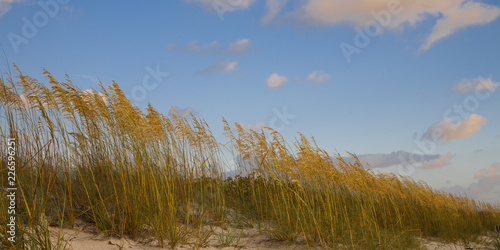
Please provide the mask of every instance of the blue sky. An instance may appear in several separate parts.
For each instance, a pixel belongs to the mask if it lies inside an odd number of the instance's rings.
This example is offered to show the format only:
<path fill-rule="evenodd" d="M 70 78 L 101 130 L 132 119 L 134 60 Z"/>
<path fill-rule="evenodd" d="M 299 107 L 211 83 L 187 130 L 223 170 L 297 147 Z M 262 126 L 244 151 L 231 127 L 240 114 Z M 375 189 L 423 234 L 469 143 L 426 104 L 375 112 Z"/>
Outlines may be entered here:
<path fill-rule="evenodd" d="M 41 66 L 62 80 L 66 71 L 81 89 L 97 88 L 96 79 L 108 84 L 114 79 L 139 107 L 144 108 L 149 102 L 164 114 L 168 114 L 170 105 L 187 112 L 191 110 L 210 124 L 216 136 L 223 141 L 221 116 L 230 121 L 243 123 L 247 128 L 274 127 L 292 142 L 298 131 L 308 136 L 314 136 L 321 147 L 332 153 L 350 151 L 359 155 L 376 170 L 410 174 L 413 178 L 425 180 L 434 187 L 457 192 L 467 192 L 475 198 L 498 202 L 500 195 L 500 99 L 497 88 L 500 81 L 500 5 L 494 1 L 445 0 L 441 1 L 356 0 L 351 1 L 335 0 L 209 0 L 137 1 L 0 0 L 0 42 L 5 52 L 0 61 L 1 70 L 8 70 L 10 62 L 15 62 L 24 73 L 42 80 Z M 410 171 L 402 170 L 398 164 L 388 164 L 399 156 L 410 158 L 403 152 L 413 153 L 415 160 Z M 437 131 L 442 135 L 434 138 L 432 133 Z"/>

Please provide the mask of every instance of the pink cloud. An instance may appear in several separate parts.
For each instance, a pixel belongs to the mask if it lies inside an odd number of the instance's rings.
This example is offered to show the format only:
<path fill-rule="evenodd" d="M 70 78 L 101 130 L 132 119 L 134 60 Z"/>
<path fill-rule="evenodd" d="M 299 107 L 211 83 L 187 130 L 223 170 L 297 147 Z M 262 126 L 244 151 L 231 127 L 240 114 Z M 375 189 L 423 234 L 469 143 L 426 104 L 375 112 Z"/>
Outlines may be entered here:
<path fill-rule="evenodd" d="M 475 173 L 475 178 L 483 178 L 496 179 L 500 179 L 500 164 L 498 163 L 494 163 L 487 169 L 482 169 Z"/>
<path fill-rule="evenodd" d="M 455 154 L 447 153 L 446 155 L 442 155 L 440 158 L 432 160 L 426 161 L 425 162 L 424 161 L 423 168 L 428 169 L 435 169 L 443 167 L 450 164 L 452 159 L 456 156 Z"/>
<path fill-rule="evenodd" d="M 430 126 L 426 132 L 423 137 L 428 139 L 432 139 L 441 142 L 447 142 L 453 140 L 463 139 L 468 137 L 474 134 L 480 130 L 481 125 L 485 125 L 488 120 L 484 117 L 476 114 L 472 114 L 468 117 L 463 119 L 460 123 L 456 124 L 452 123 L 451 120 L 447 119 L 436 123 Z"/>

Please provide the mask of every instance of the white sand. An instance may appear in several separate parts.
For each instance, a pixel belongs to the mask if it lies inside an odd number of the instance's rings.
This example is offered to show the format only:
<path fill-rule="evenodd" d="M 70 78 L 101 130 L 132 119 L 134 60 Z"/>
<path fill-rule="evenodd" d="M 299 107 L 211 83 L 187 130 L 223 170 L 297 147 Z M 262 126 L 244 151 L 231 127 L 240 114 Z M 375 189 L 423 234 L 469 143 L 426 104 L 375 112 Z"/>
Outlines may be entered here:
<path fill-rule="evenodd" d="M 67 249 L 82 250 L 93 250 L 100 249 L 104 250 L 129 249 L 171 249 L 167 246 L 161 248 L 157 242 L 151 242 L 147 244 L 138 242 L 127 238 L 117 238 L 104 236 L 104 233 L 97 233 L 93 226 L 86 223 L 78 222 L 74 229 L 60 229 L 56 227 L 50 227 L 52 243 L 56 243 L 59 233 L 63 241 L 59 244 Z M 241 235 L 238 242 L 229 247 L 221 248 L 218 235 L 224 230 L 219 227 L 212 227 L 214 233 L 208 238 L 206 246 L 201 249 L 236 249 L 264 249 L 311 249 L 304 245 L 284 245 L 282 241 L 270 240 L 263 234 L 259 233 L 257 229 L 231 229 L 232 232 Z M 196 244 L 179 244 L 175 249 L 193 249 Z"/>
<path fill-rule="evenodd" d="M 76 224 L 75 229 L 60 229 L 56 227 L 50 227 L 53 244 L 58 237 L 59 233 L 62 235 L 63 242 L 60 243 L 65 249 L 84 250 L 93 250 L 100 249 L 104 250 L 129 249 L 169 249 L 168 245 L 162 248 L 156 242 L 142 243 L 125 238 L 120 238 L 107 237 L 102 233 L 97 233 L 92 225 L 80 222 Z M 236 246 L 222 248 L 217 235 L 221 233 L 223 229 L 219 227 L 210 228 L 215 232 L 207 239 L 207 245 L 201 249 L 310 249 L 306 245 L 292 244 L 284 244 L 280 241 L 270 240 L 256 229 L 230 229 L 241 236 Z M 453 250 L 458 249 L 463 250 L 468 249 L 460 244 L 439 243 L 441 242 L 426 239 L 423 242 L 423 246 L 428 249 L 448 249 Z M 179 244 L 176 249 L 193 249 L 195 244 Z M 472 247 L 474 250 L 479 249 L 495 249 L 472 243 L 467 247 Z M 316 249 L 320 249 L 318 246 Z"/>

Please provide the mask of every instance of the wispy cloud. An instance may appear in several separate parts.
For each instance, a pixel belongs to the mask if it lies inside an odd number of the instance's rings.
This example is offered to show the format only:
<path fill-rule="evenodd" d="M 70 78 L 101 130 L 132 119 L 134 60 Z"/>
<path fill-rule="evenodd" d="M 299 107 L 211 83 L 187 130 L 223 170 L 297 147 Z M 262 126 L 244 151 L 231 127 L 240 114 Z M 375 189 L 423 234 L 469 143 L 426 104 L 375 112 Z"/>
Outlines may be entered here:
<path fill-rule="evenodd" d="M 261 19 L 261 23 L 266 24 L 270 22 L 285 6 L 286 4 L 286 0 L 267 0 L 266 3 L 267 12 L 266 13 Z"/>
<path fill-rule="evenodd" d="M 464 92 L 472 92 L 476 90 L 484 90 L 486 89 L 490 91 L 490 92 L 494 92 L 500 85 L 500 83 L 493 82 L 491 78 L 492 77 L 486 78 L 478 77 L 480 78 L 468 79 L 463 80 L 459 83 L 452 87 L 455 91 Z"/>
<path fill-rule="evenodd" d="M 440 156 L 438 159 L 430 160 L 428 160 L 423 163 L 423 168 L 428 169 L 435 169 L 440 168 L 446 166 L 450 164 L 452 159 L 457 155 L 454 154 L 448 153 L 445 155 Z"/>
<path fill-rule="evenodd" d="M 452 123 L 450 119 L 446 119 L 431 125 L 423 136 L 426 139 L 430 139 L 441 142 L 448 142 L 454 140 L 463 139 L 470 136 L 474 134 L 480 130 L 480 126 L 486 124 L 488 120 L 484 117 L 473 113 L 468 117 L 464 119 L 457 124 Z"/>
<path fill-rule="evenodd" d="M 401 13 L 392 16 L 385 28 L 392 29 L 403 29 L 409 26 L 414 26 L 418 23 L 431 18 L 435 18 L 437 20 L 430 33 L 425 39 L 420 48 L 421 51 L 429 49 L 436 42 L 452 34 L 461 29 L 474 25 L 486 24 L 492 22 L 500 16 L 500 8 L 488 4 L 475 1 L 463 0 L 422 0 L 418 1 L 402 1 L 398 7 Z M 296 14 L 304 21 L 321 24 L 334 25 L 346 23 L 364 27 L 369 22 L 375 20 L 374 16 L 380 11 L 389 9 L 387 0 L 306 0 L 304 5 L 296 10 Z"/>
<path fill-rule="evenodd" d="M 284 76 L 281 76 L 277 73 L 273 73 L 267 80 L 267 87 L 270 88 L 276 88 L 282 85 L 288 81 L 288 78 Z"/>
<path fill-rule="evenodd" d="M 223 73 L 232 71 L 236 70 L 237 61 L 226 60 L 224 61 L 216 62 L 209 65 L 203 70 L 199 73 L 202 74 L 219 73 Z"/>
<path fill-rule="evenodd" d="M 242 53 L 248 51 L 250 48 L 250 43 L 251 45 L 250 39 L 241 39 L 239 40 L 234 42 L 230 44 L 224 49 L 222 51 L 225 53 Z"/>
<path fill-rule="evenodd" d="M 209 43 L 205 45 L 200 45 L 199 46 L 198 41 L 192 41 L 181 47 L 178 47 L 172 44 L 168 45 L 164 48 L 168 51 L 183 52 L 208 52 L 212 51 L 216 48 L 217 44 L 217 40 Z"/>
<path fill-rule="evenodd" d="M 191 114 L 195 116 L 196 116 L 200 113 L 194 109 L 194 108 L 190 106 L 185 108 L 182 108 L 178 106 L 173 106 L 170 110 L 168 114 L 171 118 L 174 111 L 175 110 L 181 117 L 185 118 L 189 117 Z"/>
<path fill-rule="evenodd" d="M 258 122 L 255 124 L 245 124 L 241 122 L 237 123 L 242 126 L 243 129 L 248 130 L 259 130 L 263 128 L 264 127 L 266 127 L 266 124 L 263 122 Z"/>
<path fill-rule="evenodd" d="M 320 83 L 318 82 L 323 82 L 327 81 L 331 79 L 331 75 L 322 71 L 323 70 L 316 70 L 318 71 L 314 71 L 307 76 L 306 80 L 309 81 L 315 82 Z"/>
<path fill-rule="evenodd" d="M 256 0 L 236 0 L 238 1 L 232 0 L 185 0 L 185 2 L 190 3 L 197 3 L 202 5 L 209 9 L 214 10 L 214 3 L 218 3 L 222 6 L 227 6 L 227 11 L 231 11 L 242 10 L 249 8 L 255 1 Z"/>
<path fill-rule="evenodd" d="M 173 44 L 170 44 L 165 47 L 165 51 L 180 52 L 207 53 L 215 53 L 236 54 L 246 52 L 251 49 L 251 40 L 246 38 L 245 39 L 241 39 L 231 43 L 226 46 L 220 46 L 218 41 L 213 41 L 209 43 L 204 45 L 200 45 L 197 41 L 192 41 L 182 46 L 177 46 Z"/>
<path fill-rule="evenodd" d="M 435 160 L 439 160 L 442 156 L 438 154 L 414 154 L 404 151 L 398 151 L 387 154 L 379 153 L 381 154 L 371 154 L 357 155 L 358 159 L 364 164 L 366 163 L 372 168 L 382 168 L 394 166 L 403 164 L 412 161 L 410 159 L 415 159 L 421 162 L 413 162 L 416 163 L 422 163 L 431 162 Z M 351 159 L 344 159 L 349 161 Z"/>
<path fill-rule="evenodd" d="M 85 78 L 88 79 L 94 83 L 99 83 L 99 79 L 95 76 L 84 74 L 76 74 L 77 77 Z"/>

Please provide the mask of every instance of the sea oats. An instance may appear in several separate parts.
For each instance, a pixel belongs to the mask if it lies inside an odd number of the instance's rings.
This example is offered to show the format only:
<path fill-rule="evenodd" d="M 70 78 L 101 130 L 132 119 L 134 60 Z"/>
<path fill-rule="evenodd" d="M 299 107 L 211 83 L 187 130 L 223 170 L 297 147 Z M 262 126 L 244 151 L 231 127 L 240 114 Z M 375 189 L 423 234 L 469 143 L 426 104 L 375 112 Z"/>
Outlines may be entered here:
<path fill-rule="evenodd" d="M 48 214 L 55 222 L 73 225 L 76 219 L 90 221 L 101 231 L 138 238 L 151 236 L 160 246 L 167 244 L 172 248 L 196 235 L 206 225 L 229 226 L 244 222 L 265 227 L 269 236 L 286 241 L 304 242 L 312 247 L 331 248 L 367 248 L 402 249 L 419 247 L 414 242 L 421 237 L 435 237 L 449 241 L 457 241 L 459 237 L 469 240 L 486 233 L 500 218 L 500 206 L 435 190 L 426 183 L 390 173 L 377 173 L 364 165 L 354 153 L 346 152 L 350 161 L 338 153 L 330 154 L 319 147 L 314 137 L 307 138 L 300 132 L 293 144 L 289 144 L 277 130 L 266 127 L 260 130 L 245 130 L 239 122 L 232 126 L 222 117 L 224 133 L 231 141 L 222 148 L 235 155 L 241 176 L 224 179 L 225 164 L 224 153 L 206 121 L 191 115 L 185 118 L 172 108 L 171 118 L 160 113 L 149 103 L 144 112 L 127 98 L 116 82 L 109 85 L 99 84 L 100 90 L 83 91 L 66 76 L 65 82 L 58 82 L 48 71 L 42 69 L 50 88 L 24 74 L 16 67 L 18 73 L 15 83 L 9 74 L 0 80 L 0 111 L 5 119 L 1 124 L 0 131 L 4 139 L 11 135 L 18 140 L 18 188 L 23 192 L 19 203 L 22 208 L 19 219 L 24 228 L 34 231 L 47 226 L 36 224 Z M 7 221 L 5 210 L 0 216 L 0 220 Z M 6 153 L 5 143 L 0 146 Z"/>

